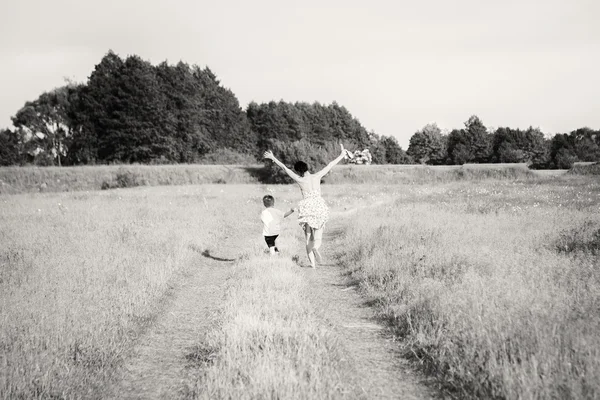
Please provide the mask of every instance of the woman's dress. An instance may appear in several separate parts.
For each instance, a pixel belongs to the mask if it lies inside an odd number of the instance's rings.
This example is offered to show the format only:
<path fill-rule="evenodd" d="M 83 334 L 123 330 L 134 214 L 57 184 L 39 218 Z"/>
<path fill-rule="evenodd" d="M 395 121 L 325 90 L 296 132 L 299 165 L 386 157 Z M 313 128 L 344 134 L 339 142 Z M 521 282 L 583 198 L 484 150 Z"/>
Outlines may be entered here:
<path fill-rule="evenodd" d="M 322 229 L 329 217 L 329 209 L 323 198 L 321 196 L 320 190 L 312 190 L 310 191 L 302 191 L 303 198 L 298 205 L 298 221 L 301 226 L 306 224 L 314 229 Z"/>

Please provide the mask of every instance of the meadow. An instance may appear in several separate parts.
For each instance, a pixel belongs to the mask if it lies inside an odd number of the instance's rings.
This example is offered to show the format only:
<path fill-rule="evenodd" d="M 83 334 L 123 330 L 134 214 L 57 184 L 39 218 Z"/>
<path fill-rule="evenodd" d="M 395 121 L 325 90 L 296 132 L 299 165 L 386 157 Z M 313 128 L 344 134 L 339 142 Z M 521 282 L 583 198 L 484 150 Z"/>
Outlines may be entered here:
<path fill-rule="evenodd" d="M 98 398 L 106 382 L 110 381 L 135 341 L 151 324 L 179 276 L 194 266 L 189 262 L 233 230 L 231 222 L 218 218 L 234 201 L 240 203 L 237 209 L 244 214 L 252 204 L 241 201 L 238 193 L 222 193 L 218 185 L 160 188 L 147 188 L 106 191 L 0 196 L 0 398 Z"/>
<path fill-rule="evenodd" d="M 0 168 L 0 194 L 13 194 L 31 192 L 55 192 L 99 190 L 105 188 L 141 186 L 186 185 L 225 183 L 259 183 L 256 175 L 262 166 L 256 165 L 245 166 L 235 165 L 183 165 L 108 165 L 64 167 L 8 167 Z"/>
<path fill-rule="evenodd" d="M 464 182 L 399 188 L 394 204 L 365 211 L 353 219 L 353 229 L 347 231 L 342 246 L 349 250 L 340 256 L 366 294 L 376 302 L 383 318 L 387 320 L 404 344 L 406 355 L 416 361 L 426 373 L 436 376 L 441 387 L 459 398 L 591 399 L 600 397 L 600 181 L 581 180 L 534 183 L 507 181 Z"/>
<path fill-rule="evenodd" d="M 261 237 L 253 217 L 261 210 L 260 198 L 266 191 L 275 191 L 281 209 L 299 199 L 292 186 L 253 184 L 214 184 L 52 193 L 0 194 L 0 398 L 103 398 L 103 387 L 118 378 L 120 365 L 163 308 L 167 297 L 199 258 L 199 251 L 217 248 L 219 240 L 235 232 L 247 238 L 240 243 L 240 253 L 224 296 L 218 322 L 199 345 L 200 355 L 198 377 L 183 383 L 182 393 L 189 398 L 313 398 L 317 392 L 331 398 L 356 398 L 349 367 L 344 362 L 344 350 L 310 303 L 310 290 L 292 256 L 274 262 L 263 255 Z M 452 398 L 596 398 L 600 396 L 599 310 L 600 286 L 600 184 L 591 176 L 537 176 L 525 171 L 505 173 L 455 172 L 448 170 L 379 168 L 368 171 L 346 166 L 330 176 L 323 192 L 338 217 L 337 258 L 400 339 L 404 352 Z M 295 226 L 289 228 L 290 243 L 302 242 Z M 373 179 L 368 174 L 387 177 L 381 183 Z M 360 180 L 359 186 L 347 181 Z"/>
<path fill-rule="evenodd" d="M 217 184 L 259 184 L 268 182 L 269 171 L 262 165 L 202 165 L 198 164 L 164 165 L 112 165 L 57 167 L 0 167 L 0 194 L 79 191 L 92 191 L 96 190 L 141 186 Z M 435 183 L 452 181 L 495 178 L 500 179 L 538 179 L 563 175 L 567 170 L 530 171 L 526 164 L 467 164 L 463 166 L 387 165 L 338 165 L 325 179 L 326 183 L 337 184 L 341 183 L 356 184 L 386 183 L 395 184 Z M 583 166 L 573 169 L 579 174 L 598 174 L 598 166 Z"/>

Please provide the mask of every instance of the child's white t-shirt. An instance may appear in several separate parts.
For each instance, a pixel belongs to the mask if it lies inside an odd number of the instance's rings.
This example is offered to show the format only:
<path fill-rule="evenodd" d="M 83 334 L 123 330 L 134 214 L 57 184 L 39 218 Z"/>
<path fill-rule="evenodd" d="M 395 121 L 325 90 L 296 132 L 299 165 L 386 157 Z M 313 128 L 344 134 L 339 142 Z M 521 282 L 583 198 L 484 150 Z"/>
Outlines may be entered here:
<path fill-rule="evenodd" d="M 261 216 L 261 220 L 263 223 L 263 236 L 274 236 L 280 234 L 281 226 L 281 222 L 284 218 L 284 214 L 281 210 L 271 207 L 262 211 Z"/>

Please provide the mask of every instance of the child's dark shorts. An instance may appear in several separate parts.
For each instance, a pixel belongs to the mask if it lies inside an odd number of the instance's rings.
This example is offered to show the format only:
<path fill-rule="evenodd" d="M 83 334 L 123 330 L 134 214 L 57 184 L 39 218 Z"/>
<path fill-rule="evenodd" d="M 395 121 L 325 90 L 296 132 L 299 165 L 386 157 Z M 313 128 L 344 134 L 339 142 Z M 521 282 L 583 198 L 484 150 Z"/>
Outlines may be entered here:
<path fill-rule="evenodd" d="M 264 236 L 266 242 L 269 248 L 271 247 L 275 247 L 275 240 L 277 239 L 278 235 L 274 235 L 272 236 Z"/>

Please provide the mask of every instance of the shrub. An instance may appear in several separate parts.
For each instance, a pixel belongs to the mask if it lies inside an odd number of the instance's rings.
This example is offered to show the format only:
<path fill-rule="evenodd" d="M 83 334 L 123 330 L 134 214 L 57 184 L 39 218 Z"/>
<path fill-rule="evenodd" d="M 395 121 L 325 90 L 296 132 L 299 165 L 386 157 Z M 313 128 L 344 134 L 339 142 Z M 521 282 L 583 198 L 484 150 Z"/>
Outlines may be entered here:
<path fill-rule="evenodd" d="M 144 184 L 144 180 L 142 180 L 138 174 L 132 171 L 127 170 L 121 167 L 117 172 L 114 180 L 110 181 L 104 180 L 101 185 L 101 189 L 104 190 L 119 188 L 123 188 L 134 187 Z"/>
<path fill-rule="evenodd" d="M 576 154 L 570 149 L 561 148 L 557 153 L 554 159 L 554 163 L 557 169 L 570 169 L 574 163 L 578 161 Z"/>
<path fill-rule="evenodd" d="M 141 181 L 137 173 L 123 169 L 125 168 L 121 168 L 117 171 L 116 178 L 117 187 L 123 188 L 139 186 L 141 185 Z"/>
<path fill-rule="evenodd" d="M 114 183 L 109 182 L 107 181 L 103 181 L 101 185 L 101 190 L 106 190 L 111 189 L 115 187 Z"/>

